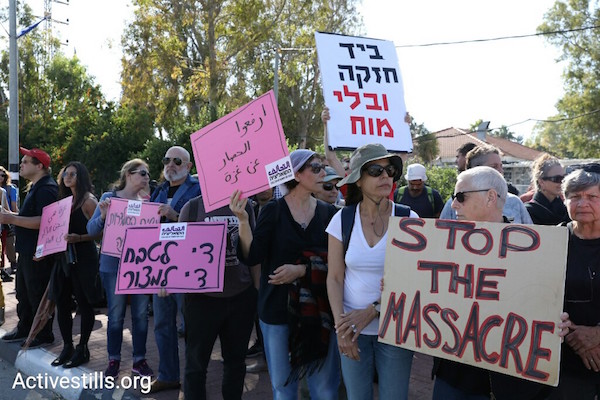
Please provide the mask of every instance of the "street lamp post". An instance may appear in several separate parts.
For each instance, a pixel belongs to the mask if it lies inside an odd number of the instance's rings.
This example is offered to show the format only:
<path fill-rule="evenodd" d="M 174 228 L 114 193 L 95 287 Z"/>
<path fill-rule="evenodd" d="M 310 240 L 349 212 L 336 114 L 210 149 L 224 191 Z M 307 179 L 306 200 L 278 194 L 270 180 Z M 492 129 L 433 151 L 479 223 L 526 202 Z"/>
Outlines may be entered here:
<path fill-rule="evenodd" d="M 18 56 L 16 28 L 16 0 L 10 0 L 9 3 L 9 97 L 9 124 L 8 167 L 12 182 L 18 185 L 19 179 L 19 132 L 18 117 L 19 113 L 18 108 Z"/>

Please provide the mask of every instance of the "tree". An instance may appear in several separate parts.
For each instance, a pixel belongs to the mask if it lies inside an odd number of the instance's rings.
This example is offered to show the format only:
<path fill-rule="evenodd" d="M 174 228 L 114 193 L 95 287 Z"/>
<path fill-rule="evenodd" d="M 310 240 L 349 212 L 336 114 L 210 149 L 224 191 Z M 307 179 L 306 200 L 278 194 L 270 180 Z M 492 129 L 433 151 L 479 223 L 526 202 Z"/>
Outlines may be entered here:
<path fill-rule="evenodd" d="M 277 49 L 292 48 L 301 50 L 280 53 L 281 60 L 279 74 L 279 109 L 284 129 L 294 142 L 310 141 L 319 142 L 322 129 L 319 118 L 322 106 L 315 52 L 305 50 L 314 48 L 314 30 L 321 30 L 351 33 L 354 26 L 358 26 L 354 5 L 356 0 L 311 1 L 305 0 L 243 0 L 197 0 L 191 1 L 133 0 L 137 8 L 134 21 L 126 30 L 123 40 L 124 54 L 122 79 L 123 85 L 122 104 L 136 104 L 149 110 L 155 118 L 158 130 L 170 139 L 177 126 L 199 124 L 208 111 L 210 122 L 224 113 L 235 109 L 273 87 L 273 65 Z"/>
<path fill-rule="evenodd" d="M 548 41 L 562 50 L 560 60 L 568 62 L 563 74 L 565 93 L 556 106 L 559 113 L 545 122 L 538 123 L 535 129 L 535 136 L 532 142 L 541 150 L 550 151 L 560 157 L 575 157 L 579 158 L 596 157 L 600 156 L 600 45 L 597 28 L 600 23 L 600 8 L 598 3 L 587 0 L 558 0 L 546 14 L 544 23 L 537 28 L 540 33 L 561 32 L 545 36 Z"/>
<path fill-rule="evenodd" d="M 435 134 L 430 132 L 423 124 L 417 124 L 411 115 L 410 129 L 411 135 L 415 144 L 415 152 L 418 158 L 425 163 L 429 163 L 435 159 L 439 153 L 439 150 Z"/>

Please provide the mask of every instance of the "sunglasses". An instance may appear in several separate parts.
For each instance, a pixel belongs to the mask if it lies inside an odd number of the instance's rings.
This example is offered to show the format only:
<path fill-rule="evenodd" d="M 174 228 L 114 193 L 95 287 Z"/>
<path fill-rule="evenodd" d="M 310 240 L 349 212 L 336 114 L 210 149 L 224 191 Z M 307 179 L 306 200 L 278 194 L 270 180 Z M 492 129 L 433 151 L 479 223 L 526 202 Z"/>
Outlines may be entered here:
<path fill-rule="evenodd" d="M 562 183 L 564 176 L 562 175 L 554 175 L 556 176 L 551 176 L 541 177 L 542 180 L 546 181 L 550 181 L 556 183 Z"/>
<path fill-rule="evenodd" d="M 143 177 L 150 176 L 150 173 L 148 171 L 144 170 L 133 170 L 135 171 L 130 171 L 130 174 L 134 174 L 138 173 L 139 175 Z"/>
<path fill-rule="evenodd" d="M 480 192 L 484 192 L 489 190 L 491 189 L 482 189 L 478 190 L 474 190 L 458 192 L 457 193 L 452 195 L 452 200 L 456 199 L 459 203 L 463 203 L 466 199 L 465 194 L 470 193 Z"/>
<path fill-rule="evenodd" d="M 374 177 L 378 177 L 382 175 L 383 171 L 386 171 L 387 175 L 392 178 L 397 179 L 399 173 L 398 169 L 395 165 L 391 164 L 384 167 L 378 164 L 373 164 L 361 170 L 366 171 L 369 176 Z"/>
<path fill-rule="evenodd" d="M 0 174 L 0 177 L 5 178 L 8 176 L 5 174 Z"/>
<path fill-rule="evenodd" d="M 181 158 L 177 157 L 172 158 L 170 157 L 164 157 L 162 160 L 163 165 L 168 165 L 172 160 L 176 166 L 181 166 L 183 162 L 183 161 Z"/>
<path fill-rule="evenodd" d="M 325 166 L 319 163 L 315 162 L 309 164 L 305 165 L 311 169 L 312 173 L 317 174 L 322 170 L 326 167 Z"/>
<path fill-rule="evenodd" d="M 595 173 L 600 174 L 600 163 L 587 163 L 589 164 L 585 164 L 575 169 L 581 169 L 586 172 L 591 173 Z"/>
<path fill-rule="evenodd" d="M 74 178 L 77 176 L 77 172 L 66 172 L 66 171 L 62 173 L 62 177 L 65 178 L 67 177 Z"/>
<path fill-rule="evenodd" d="M 327 183 L 323 183 L 323 189 L 326 191 L 330 191 L 334 189 L 335 187 L 337 190 L 336 185 L 330 182 L 325 182 Z"/>

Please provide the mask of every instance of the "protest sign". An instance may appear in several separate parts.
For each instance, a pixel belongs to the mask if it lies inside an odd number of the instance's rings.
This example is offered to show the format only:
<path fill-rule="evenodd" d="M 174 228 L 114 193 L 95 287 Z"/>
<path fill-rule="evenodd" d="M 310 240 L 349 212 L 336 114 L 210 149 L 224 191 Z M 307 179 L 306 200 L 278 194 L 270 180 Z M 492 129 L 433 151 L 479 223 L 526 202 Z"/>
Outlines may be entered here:
<path fill-rule="evenodd" d="M 379 331 L 380 341 L 412 350 L 541 383 L 556 386 L 558 382 L 561 345 L 557 326 L 563 303 L 568 234 L 566 228 L 562 227 L 407 218 L 403 219 L 393 217 L 389 225 Z"/>
<path fill-rule="evenodd" d="M 191 141 L 205 209 L 208 212 L 229 204 L 229 198 L 234 190 L 239 189 L 247 197 L 265 190 L 277 183 L 281 183 L 293 179 L 291 164 L 286 158 L 289 154 L 280 119 L 273 91 L 269 91 L 255 100 L 203 128 L 191 135 Z M 275 162 L 278 163 L 280 169 L 266 167 Z"/>
<path fill-rule="evenodd" d="M 369 143 L 380 143 L 390 151 L 397 152 L 412 152 L 413 146 L 408 124 L 404 120 L 406 109 L 404 102 L 403 85 L 396 52 L 393 42 L 359 37 L 316 32 L 315 36 L 325 104 L 330 108 L 331 119 L 328 123 L 328 138 L 329 146 L 334 149 L 354 149 Z"/>
<path fill-rule="evenodd" d="M 163 224 L 159 226 L 136 227 L 127 229 L 118 275 L 115 294 L 157 293 L 161 287 L 171 293 L 192 293 L 223 292 L 226 249 L 227 222 L 219 222 Z"/>
<path fill-rule="evenodd" d="M 126 229 L 130 227 L 151 225 L 152 226 L 160 224 L 160 216 L 158 213 L 159 203 L 154 203 L 123 199 L 112 197 L 108 211 L 106 216 L 102 242 L 101 253 L 120 258 L 123 246 Z"/>
<path fill-rule="evenodd" d="M 55 202 L 43 208 L 41 218 L 35 257 L 40 258 L 52 254 L 65 251 L 68 243 L 64 240 L 64 236 L 68 234 L 73 196 L 69 196 L 61 200 Z"/>

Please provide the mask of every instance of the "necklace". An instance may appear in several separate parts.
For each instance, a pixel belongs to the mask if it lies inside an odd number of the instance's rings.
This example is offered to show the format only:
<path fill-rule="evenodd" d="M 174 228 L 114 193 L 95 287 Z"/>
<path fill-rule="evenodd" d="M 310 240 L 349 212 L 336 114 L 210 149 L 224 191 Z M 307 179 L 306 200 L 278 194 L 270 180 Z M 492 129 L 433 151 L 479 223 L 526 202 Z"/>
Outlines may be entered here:
<path fill-rule="evenodd" d="M 385 234 L 386 230 L 385 223 L 381 215 L 380 211 L 380 207 L 381 203 L 385 198 L 383 198 L 377 202 L 369 196 L 364 193 L 362 194 L 370 200 L 377 206 L 377 210 L 376 215 L 374 219 L 371 223 L 372 228 L 375 235 L 380 238 Z M 379 233 L 376 227 L 376 224 L 379 219 L 381 223 L 381 230 Z M 386 208 L 383 210 L 385 214 L 389 207 L 389 203 L 390 202 L 386 201 Z"/>
<path fill-rule="evenodd" d="M 295 199 L 295 203 L 297 204 L 297 208 L 302 212 L 302 217 L 301 221 L 297 221 L 303 230 L 306 230 L 310 222 L 309 213 L 312 203 L 312 198 L 309 198 L 308 205 L 306 209 L 302 208 L 300 203 L 299 200 Z"/>

